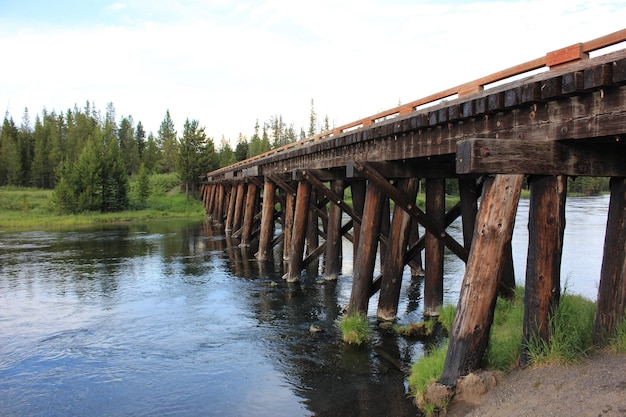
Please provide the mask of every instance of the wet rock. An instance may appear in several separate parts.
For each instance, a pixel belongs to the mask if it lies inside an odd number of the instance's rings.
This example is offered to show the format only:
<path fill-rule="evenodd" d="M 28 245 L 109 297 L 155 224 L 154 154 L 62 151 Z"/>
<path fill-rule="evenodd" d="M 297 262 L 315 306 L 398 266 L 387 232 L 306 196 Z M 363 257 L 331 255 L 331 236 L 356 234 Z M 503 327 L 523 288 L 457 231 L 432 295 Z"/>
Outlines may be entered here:
<path fill-rule="evenodd" d="M 309 328 L 309 332 L 313 334 L 318 333 L 323 331 L 323 330 L 320 326 L 313 324 L 311 324 Z"/>

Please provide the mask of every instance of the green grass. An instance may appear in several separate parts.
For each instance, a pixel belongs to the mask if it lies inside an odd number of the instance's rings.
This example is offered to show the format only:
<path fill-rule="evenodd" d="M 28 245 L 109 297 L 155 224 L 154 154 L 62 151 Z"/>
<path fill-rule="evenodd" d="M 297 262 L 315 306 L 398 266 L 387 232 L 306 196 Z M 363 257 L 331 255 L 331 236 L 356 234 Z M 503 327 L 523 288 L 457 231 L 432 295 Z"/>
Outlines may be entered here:
<path fill-rule="evenodd" d="M 31 188 L 0 187 L 0 228 L 5 229 L 31 230 L 35 229 L 68 228 L 106 223 L 117 223 L 136 222 L 168 218 L 202 218 L 205 214 L 204 208 L 200 200 L 188 199 L 176 188 L 179 182 L 175 174 L 161 174 L 151 176 L 150 183 L 151 194 L 142 210 L 128 210 L 120 212 L 110 213 L 91 212 L 65 215 L 56 213 L 52 204 L 53 190 L 46 190 Z M 131 178 L 129 197 L 131 207 L 138 207 L 135 195 L 135 181 Z"/>
<path fill-rule="evenodd" d="M 358 312 L 350 315 L 344 315 L 340 323 L 340 328 L 342 332 L 344 342 L 351 344 L 360 345 L 369 339 L 369 331 L 370 333 L 367 317 L 363 314 Z"/>
<path fill-rule="evenodd" d="M 560 303 L 550 323 L 552 335 L 550 342 L 531 343 L 529 356 L 533 364 L 557 364 L 564 365 L 577 363 L 592 347 L 593 323 L 595 311 L 595 304 L 581 296 L 564 293 L 560 298 Z M 507 371 L 513 368 L 518 364 L 521 351 L 524 310 L 524 289 L 517 286 L 513 300 L 497 299 L 489 342 L 483 365 L 488 369 Z M 429 384 L 438 380 L 443 370 L 448 340 L 445 345 L 432 351 L 413 364 L 408 380 L 409 386 L 418 403 L 423 403 L 423 396 Z M 618 325 L 616 336 L 610 341 L 609 348 L 617 353 L 626 351 L 626 318 Z M 439 322 L 449 333 L 456 309 L 451 305 L 446 305 L 439 310 Z"/>
<path fill-rule="evenodd" d="M 578 363 L 593 346 L 593 326 L 595 311 L 595 303 L 583 297 L 576 295 L 562 294 L 559 305 L 550 321 L 551 341 L 531 341 L 529 348 L 529 355 L 533 364 L 551 364 L 566 365 Z"/>
<path fill-rule="evenodd" d="M 608 349 L 615 353 L 626 353 L 626 315 L 619 322 L 616 327 L 616 332 L 614 336 L 609 339 Z"/>
<path fill-rule="evenodd" d="M 395 324 L 392 326 L 392 330 L 397 334 L 407 337 L 428 337 L 432 335 L 436 324 L 436 320 L 427 320 L 417 323 L 410 323 L 406 325 L 402 326 Z"/>

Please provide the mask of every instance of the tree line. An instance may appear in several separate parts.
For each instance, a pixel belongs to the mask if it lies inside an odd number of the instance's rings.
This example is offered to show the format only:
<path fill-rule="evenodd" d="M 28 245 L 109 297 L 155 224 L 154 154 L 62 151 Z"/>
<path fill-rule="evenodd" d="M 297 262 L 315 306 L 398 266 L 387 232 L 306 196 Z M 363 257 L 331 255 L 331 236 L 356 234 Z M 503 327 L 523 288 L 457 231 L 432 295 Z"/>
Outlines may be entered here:
<path fill-rule="evenodd" d="M 54 204 L 59 211 L 77 213 L 88 211 L 120 211 L 128 208 L 129 177 L 140 175 L 144 184 L 146 175 L 161 173 L 177 173 L 188 195 L 194 191 L 194 184 L 202 174 L 270 150 L 329 129 L 328 116 L 323 126 L 319 126 L 312 102 L 309 128 L 296 130 L 293 123 L 288 124 L 280 114 L 261 124 L 257 121 L 250 139 L 240 133 L 234 150 L 227 138 L 222 137 L 217 150 L 212 137 L 208 137 L 198 120 L 186 120 L 181 135 L 177 131 L 168 109 L 156 134 L 146 132 L 140 120 L 136 124 L 131 116 L 123 116 L 118 121 L 113 103 L 109 103 L 103 113 L 88 101 L 83 108 L 76 106 L 62 113 L 45 109 L 32 120 L 29 111 L 25 109 L 19 126 L 7 112 L 0 130 L 0 186 L 18 186 L 54 189 Z"/>

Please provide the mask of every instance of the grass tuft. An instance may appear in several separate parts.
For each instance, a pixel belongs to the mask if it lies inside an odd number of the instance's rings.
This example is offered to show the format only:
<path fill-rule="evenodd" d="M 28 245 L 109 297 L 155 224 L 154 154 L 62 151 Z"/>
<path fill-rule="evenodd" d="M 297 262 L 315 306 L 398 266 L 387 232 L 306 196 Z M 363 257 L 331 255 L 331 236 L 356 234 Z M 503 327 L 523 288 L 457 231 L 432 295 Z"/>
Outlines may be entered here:
<path fill-rule="evenodd" d="M 452 324 L 454 320 L 456 312 L 456 307 L 451 304 L 446 304 L 439 309 L 439 313 L 438 320 L 441 325 L 449 334 L 451 330 Z"/>
<path fill-rule="evenodd" d="M 534 364 L 549 364 L 566 365 L 579 363 L 581 359 L 593 346 L 593 326 L 595 310 L 595 303 L 579 295 L 571 295 L 564 293 L 555 312 L 550 321 L 550 328 L 551 336 L 550 341 L 539 340 L 529 343 L 529 356 Z"/>
<path fill-rule="evenodd" d="M 614 337 L 610 338 L 608 346 L 609 350 L 615 353 L 626 353 L 626 315 L 617 323 L 616 330 Z"/>
<path fill-rule="evenodd" d="M 367 317 L 363 314 L 359 312 L 349 315 L 344 315 L 340 323 L 340 327 L 342 332 L 344 342 L 351 344 L 361 345 L 361 344 L 369 339 L 369 331 L 370 333 Z"/>
<path fill-rule="evenodd" d="M 442 373 L 448 347 L 447 339 L 443 346 L 436 348 L 425 355 L 412 365 L 410 374 L 408 380 L 409 388 L 416 398 L 418 403 L 424 403 L 424 397 L 427 388 L 431 383 L 439 380 Z"/>

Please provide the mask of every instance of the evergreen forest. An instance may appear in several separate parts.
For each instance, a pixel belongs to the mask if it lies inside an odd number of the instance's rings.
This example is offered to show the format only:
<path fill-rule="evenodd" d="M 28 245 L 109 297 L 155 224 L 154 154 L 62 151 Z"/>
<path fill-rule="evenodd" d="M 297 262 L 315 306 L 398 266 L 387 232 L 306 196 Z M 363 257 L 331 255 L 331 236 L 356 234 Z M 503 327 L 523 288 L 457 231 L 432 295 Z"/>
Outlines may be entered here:
<path fill-rule="evenodd" d="M 0 186 L 29 187 L 54 190 L 53 197 L 54 208 L 58 213 L 114 212 L 129 209 L 129 179 L 134 177 L 140 185 L 139 195 L 146 199 L 148 179 L 153 174 L 176 174 L 188 198 L 194 195 L 198 178 L 205 173 L 331 129 L 328 116 L 319 122 L 312 101 L 308 128 L 295 128 L 293 123 L 288 123 L 279 114 L 260 124 L 258 119 L 250 137 L 240 133 L 234 148 L 226 137 L 222 137 L 216 147 L 213 138 L 208 137 L 198 120 L 185 120 L 182 132 L 178 132 L 168 109 L 157 132 L 146 132 L 140 120 L 135 122 L 131 115 L 117 118 L 113 102 L 107 105 L 104 113 L 89 102 L 82 108 L 76 106 L 62 113 L 45 109 L 32 120 L 29 110 L 25 109 L 19 126 L 7 112 L 0 130 Z M 579 178 L 569 180 L 568 192 L 586 195 L 597 194 L 608 190 L 608 178 Z M 457 194 L 456 181 L 448 180 L 446 189 L 449 194 Z"/>

